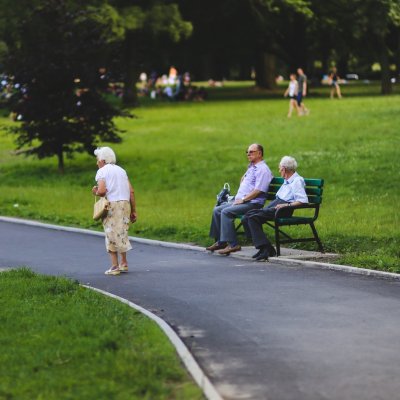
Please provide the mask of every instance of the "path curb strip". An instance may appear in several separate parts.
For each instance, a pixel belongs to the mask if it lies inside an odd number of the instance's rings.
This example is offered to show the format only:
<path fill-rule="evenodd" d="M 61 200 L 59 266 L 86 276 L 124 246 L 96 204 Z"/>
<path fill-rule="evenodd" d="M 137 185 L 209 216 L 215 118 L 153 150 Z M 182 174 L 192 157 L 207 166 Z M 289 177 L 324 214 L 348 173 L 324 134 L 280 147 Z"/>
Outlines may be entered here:
<path fill-rule="evenodd" d="M 376 277 L 390 279 L 395 279 L 400 280 L 400 274 L 393 273 L 382 271 L 372 270 L 368 269 L 349 266 L 336 264 L 325 263 L 314 261 L 301 260 L 287 259 L 289 258 L 281 259 L 276 257 L 271 259 L 274 263 L 285 264 L 297 265 L 313 267 L 320 267 L 324 269 L 339 271 L 356 274 Z"/>
<path fill-rule="evenodd" d="M 350 266 L 312 261 L 300 260 L 287 258 L 271 257 L 270 261 L 279 264 L 304 266 L 313 267 L 318 267 L 322 268 L 367 276 L 371 276 L 383 278 L 400 280 L 400 274 L 360 268 Z M 22 224 L 56 230 L 87 234 L 104 237 L 104 233 L 87 229 L 68 227 L 62 226 L 60 225 L 48 224 L 35 221 L 9 217 L 0 216 L 0 221 Z M 141 238 L 129 236 L 130 240 L 137 243 L 173 248 L 191 250 L 201 252 L 206 252 L 208 251 L 204 248 L 196 246 Z M 230 257 L 239 258 L 243 259 L 244 257 L 239 254 L 231 254 Z"/>
<path fill-rule="evenodd" d="M 202 370 L 188 349 L 172 328 L 162 319 L 144 308 L 128 300 L 103 290 L 87 285 L 80 285 L 86 288 L 93 290 L 102 294 L 120 301 L 121 302 L 142 313 L 154 321 L 162 330 L 168 338 L 175 348 L 180 358 L 189 372 L 208 400 L 222 400 L 222 398 Z"/>

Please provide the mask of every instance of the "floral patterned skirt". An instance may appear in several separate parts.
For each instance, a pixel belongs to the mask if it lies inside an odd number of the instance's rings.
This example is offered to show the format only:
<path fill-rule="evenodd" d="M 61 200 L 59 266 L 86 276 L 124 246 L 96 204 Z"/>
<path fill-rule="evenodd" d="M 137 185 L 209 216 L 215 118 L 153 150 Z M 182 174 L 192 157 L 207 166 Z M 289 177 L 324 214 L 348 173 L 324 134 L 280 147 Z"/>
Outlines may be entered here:
<path fill-rule="evenodd" d="M 130 213 L 131 209 L 129 201 L 116 201 L 114 202 L 110 202 L 110 208 L 107 214 L 103 219 L 103 224 L 105 235 L 106 248 L 108 252 L 117 252 L 119 253 L 129 251 L 132 247 L 128 238 L 128 232 L 130 220 Z"/>

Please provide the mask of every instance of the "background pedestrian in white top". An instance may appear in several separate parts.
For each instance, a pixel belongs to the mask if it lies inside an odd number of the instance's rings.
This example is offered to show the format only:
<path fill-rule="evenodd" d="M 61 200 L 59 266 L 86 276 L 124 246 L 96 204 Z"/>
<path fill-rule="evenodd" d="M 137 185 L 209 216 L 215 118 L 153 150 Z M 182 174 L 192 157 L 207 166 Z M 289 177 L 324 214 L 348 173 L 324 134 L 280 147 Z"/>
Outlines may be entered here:
<path fill-rule="evenodd" d="M 296 74 L 290 74 L 290 79 L 288 87 L 284 93 L 284 97 L 290 96 L 289 97 L 290 100 L 289 103 L 288 119 L 289 118 L 293 115 L 292 114 L 294 108 L 299 116 L 299 110 L 297 102 L 298 88 L 298 83 L 297 79 Z"/>

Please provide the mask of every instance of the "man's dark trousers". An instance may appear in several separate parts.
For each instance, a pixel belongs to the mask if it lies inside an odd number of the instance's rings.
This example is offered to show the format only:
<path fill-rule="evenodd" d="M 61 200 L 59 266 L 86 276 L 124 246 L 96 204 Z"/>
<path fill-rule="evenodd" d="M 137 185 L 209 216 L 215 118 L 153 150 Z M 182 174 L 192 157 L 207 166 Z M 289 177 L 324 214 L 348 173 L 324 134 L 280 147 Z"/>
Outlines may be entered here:
<path fill-rule="evenodd" d="M 229 203 L 225 203 L 214 208 L 211 223 L 209 236 L 217 240 L 217 241 L 234 243 L 237 242 L 237 237 L 234 223 L 234 219 L 245 214 L 249 211 L 261 208 L 263 204 L 247 202 L 243 204 L 233 205 L 233 201 Z"/>
<path fill-rule="evenodd" d="M 264 208 L 259 210 L 252 210 L 246 213 L 242 221 L 245 232 L 247 237 L 252 240 L 253 243 L 256 248 L 259 249 L 265 246 L 269 247 L 272 246 L 271 242 L 269 241 L 264 232 L 262 225 L 270 220 L 274 220 L 276 211 L 275 206 L 279 204 L 287 204 L 287 202 L 280 199 L 275 199 Z M 294 211 L 289 209 L 279 214 L 284 217 L 291 216 Z"/>

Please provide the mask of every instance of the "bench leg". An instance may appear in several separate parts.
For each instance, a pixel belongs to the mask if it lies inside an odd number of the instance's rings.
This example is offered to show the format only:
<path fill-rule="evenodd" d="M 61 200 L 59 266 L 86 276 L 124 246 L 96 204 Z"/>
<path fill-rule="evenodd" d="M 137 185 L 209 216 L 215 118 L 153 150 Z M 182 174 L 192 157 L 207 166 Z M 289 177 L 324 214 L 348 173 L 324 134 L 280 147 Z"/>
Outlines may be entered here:
<path fill-rule="evenodd" d="M 279 227 L 275 222 L 275 239 L 277 255 L 279 258 L 280 254 L 280 240 L 279 231 Z"/>
<path fill-rule="evenodd" d="M 318 245 L 319 251 L 322 253 L 324 253 L 324 249 L 321 241 L 320 240 L 315 227 L 314 222 L 310 223 L 310 226 L 313 232 L 314 236 L 315 239 Z"/>

